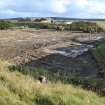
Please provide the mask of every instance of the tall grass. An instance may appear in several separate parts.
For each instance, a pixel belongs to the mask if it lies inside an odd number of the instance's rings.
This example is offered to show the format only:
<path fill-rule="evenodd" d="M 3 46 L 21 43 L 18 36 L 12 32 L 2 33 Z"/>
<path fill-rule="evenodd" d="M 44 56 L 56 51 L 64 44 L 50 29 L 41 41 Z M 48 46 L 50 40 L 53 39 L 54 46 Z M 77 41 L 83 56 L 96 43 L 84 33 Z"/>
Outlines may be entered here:
<path fill-rule="evenodd" d="M 101 27 L 104 31 L 105 33 L 105 21 L 100 21 L 102 22 L 98 21 L 95 23 L 97 23 L 99 27 Z"/>
<path fill-rule="evenodd" d="M 60 83 L 54 83 L 42 84 L 35 80 L 31 77 L 27 75 L 24 75 L 20 73 L 15 71 L 13 72 L 9 71 L 8 66 L 12 65 L 8 63 L 8 62 L 0 60 L 0 105 L 105 105 L 105 97 L 103 97 L 103 98 L 96 95 L 96 94 L 89 91 L 85 91 L 80 88 L 73 87 L 73 86 Z"/>

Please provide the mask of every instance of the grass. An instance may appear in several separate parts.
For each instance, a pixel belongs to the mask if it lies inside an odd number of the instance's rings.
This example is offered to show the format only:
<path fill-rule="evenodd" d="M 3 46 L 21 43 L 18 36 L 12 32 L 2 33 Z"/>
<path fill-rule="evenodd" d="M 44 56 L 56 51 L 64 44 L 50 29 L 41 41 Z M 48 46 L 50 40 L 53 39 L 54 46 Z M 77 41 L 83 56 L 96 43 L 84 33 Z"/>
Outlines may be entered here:
<path fill-rule="evenodd" d="M 101 27 L 105 32 L 105 21 L 100 21 L 102 22 L 98 21 L 95 23 L 97 23 L 99 27 Z"/>
<path fill-rule="evenodd" d="M 99 63 L 102 65 L 105 65 L 105 42 L 103 43 L 98 46 L 93 50 L 92 51 L 92 52 L 94 56 L 98 62 Z"/>
<path fill-rule="evenodd" d="M 73 87 L 72 85 L 63 84 L 59 82 L 58 83 L 54 83 L 42 84 L 38 82 L 39 81 L 33 79 L 33 78 L 28 75 L 24 75 L 17 71 L 12 71 L 14 72 L 9 71 L 8 66 L 12 65 L 7 62 L 2 60 L 0 60 L 0 105 L 105 105 L 105 97 L 100 97 L 94 93 L 90 91 L 86 91 L 80 88 Z"/>

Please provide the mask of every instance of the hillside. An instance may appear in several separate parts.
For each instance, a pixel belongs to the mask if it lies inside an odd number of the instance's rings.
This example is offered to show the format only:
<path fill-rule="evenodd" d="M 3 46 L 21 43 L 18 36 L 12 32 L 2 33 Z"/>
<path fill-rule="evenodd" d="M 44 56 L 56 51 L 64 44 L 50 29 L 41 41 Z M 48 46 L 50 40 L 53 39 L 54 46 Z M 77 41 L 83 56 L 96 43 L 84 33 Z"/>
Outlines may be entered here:
<path fill-rule="evenodd" d="M 13 72 L 9 71 L 8 67 L 12 65 L 7 62 L 2 60 L 0 60 L 0 96 L 0 105 L 105 105 L 105 99 L 104 97 L 102 98 L 96 95 L 96 94 L 89 91 L 85 91 L 79 88 L 74 87 L 70 85 L 65 85 L 60 83 L 54 84 L 56 83 L 40 84 L 36 79 L 35 81 L 32 77 L 26 76 L 18 72 Z"/>

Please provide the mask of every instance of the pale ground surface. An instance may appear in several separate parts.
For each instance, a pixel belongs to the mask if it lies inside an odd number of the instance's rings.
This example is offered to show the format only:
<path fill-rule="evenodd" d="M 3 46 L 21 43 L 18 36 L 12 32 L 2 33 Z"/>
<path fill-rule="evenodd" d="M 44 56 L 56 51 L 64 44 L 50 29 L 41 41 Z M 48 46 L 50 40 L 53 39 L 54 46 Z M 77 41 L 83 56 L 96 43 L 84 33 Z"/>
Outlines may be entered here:
<path fill-rule="evenodd" d="M 73 41 L 69 41 L 74 37 L 70 32 L 61 32 L 51 31 L 43 30 L 32 32 L 28 32 L 16 30 L 17 31 L 6 30 L 8 31 L 0 31 L 0 57 L 7 58 L 13 58 L 17 56 L 19 56 L 24 52 L 29 50 L 33 50 L 41 48 L 49 47 L 52 48 L 61 47 L 65 46 L 64 47 L 71 44 L 72 42 Z"/>
<path fill-rule="evenodd" d="M 32 31 L 27 32 L 29 31 L 24 31 L 16 30 L 14 31 L 8 30 L 6 31 L 0 31 L 0 57 L 11 58 L 16 57 L 16 56 L 21 54 L 23 52 L 27 50 L 30 50 L 42 48 L 51 48 L 53 49 L 63 47 L 71 46 L 76 45 L 80 45 L 80 43 L 73 42 L 72 39 L 77 38 L 77 40 L 82 41 L 80 40 L 84 41 L 85 39 L 85 41 L 89 40 L 90 36 L 88 34 L 80 33 L 63 32 L 52 31 L 44 30 L 38 30 L 34 31 L 30 32 Z"/>
<path fill-rule="evenodd" d="M 42 67 L 46 69 L 55 70 L 66 71 L 72 74 L 73 72 L 74 74 L 76 73 L 80 74 L 81 73 L 90 75 L 95 74 L 97 70 L 97 66 L 94 61 L 89 54 L 85 54 L 83 53 L 88 51 L 88 48 L 90 48 L 93 46 L 89 46 L 79 43 L 80 42 L 88 41 L 91 39 L 92 41 L 97 39 L 96 36 L 100 36 L 98 38 L 102 37 L 102 35 L 96 34 L 92 35 L 90 39 L 90 34 L 82 33 L 73 33 L 65 31 L 66 32 L 62 32 L 43 30 L 33 30 L 35 31 L 27 30 L 8 30 L 6 31 L 0 31 L 0 58 L 7 59 L 19 65 L 19 64 L 32 66 L 33 67 Z"/>

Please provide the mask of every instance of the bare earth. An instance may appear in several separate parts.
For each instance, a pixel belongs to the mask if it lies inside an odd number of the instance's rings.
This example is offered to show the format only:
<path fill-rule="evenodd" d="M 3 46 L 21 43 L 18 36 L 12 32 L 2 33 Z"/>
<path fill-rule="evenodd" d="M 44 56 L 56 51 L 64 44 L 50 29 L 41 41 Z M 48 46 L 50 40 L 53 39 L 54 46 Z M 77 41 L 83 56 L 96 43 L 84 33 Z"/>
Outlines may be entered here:
<path fill-rule="evenodd" d="M 78 74 L 82 73 L 85 75 L 95 75 L 95 74 L 97 70 L 97 66 L 91 58 L 91 55 L 84 53 L 88 49 L 85 49 L 89 47 L 82 46 L 81 48 L 81 43 L 80 43 L 76 41 L 72 41 L 76 38 L 79 38 L 79 41 L 84 40 L 90 40 L 89 34 L 84 33 L 80 33 L 62 32 L 53 31 L 45 30 L 36 30 L 32 31 L 26 30 L 9 30 L 5 31 L 0 31 L 0 58 L 6 59 L 19 65 L 19 64 L 26 65 L 34 67 L 42 67 L 50 70 L 54 70 L 54 69 L 71 73 L 72 74 L 78 73 Z M 68 53 L 67 54 L 62 50 L 67 50 Z M 82 53 L 82 56 L 75 57 L 77 56 L 74 55 L 81 55 Z M 83 37 L 87 35 L 89 37 L 85 38 Z M 94 39 L 94 34 L 92 39 L 91 37 L 91 41 L 92 40 Z M 59 51 L 59 49 L 62 49 L 62 48 L 64 49 Z M 78 47 L 73 47 L 75 46 L 80 46 Z M 58 49 L 57 51 L 55 50 Z M 71 58 L 74 57 L 76 58 Z M 88 69 L 87 67 L 88 65 Z"/>
<path fill-rule="evenodd" d="M 2 57 L 8 59 L 13 58 L 17 56 L 19 56 L 25 52 L 29 50 L 33 50 L 46 47 L 50 47 L 54 48 L 58 47 L 62 47 L 66 45 L 70 45 L 71 41 L 69 40 L 73 37 L 72 34 L 69 32 L 60 32 L 43 30 L 37 31 L 37 30 L 34 32 L 30 32 L 15 30 L 17 31 L 6 30 L 8 31 L 0 31 L 0 57 Z"/>

